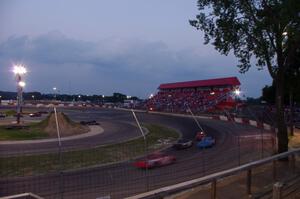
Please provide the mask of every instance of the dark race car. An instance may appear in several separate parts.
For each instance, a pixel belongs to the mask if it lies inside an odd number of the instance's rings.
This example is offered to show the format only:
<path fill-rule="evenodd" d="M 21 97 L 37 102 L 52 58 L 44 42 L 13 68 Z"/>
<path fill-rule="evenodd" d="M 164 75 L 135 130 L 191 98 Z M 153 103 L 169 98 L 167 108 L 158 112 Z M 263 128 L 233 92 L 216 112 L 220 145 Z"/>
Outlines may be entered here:
<path fill-rule="evenodd" d="M 80 124 L 85 125 L 100 125 L 97 121 L 93 120 L 91 121 L 81 121 Z"/>
<path fill-rule="evenodd" d="M 192 140 L 184 139 L 179 139 L 181 140 L 177 140 L 179 141 L 173 145 L 173 148 L 178 149 L 176 150 L 185 149 L 191 147 L 192 147 L 193 143 L 193 142 Z"/>
<path fill-rule="evenodd" d="M 153 154 L 149 155 L 145 158 L 141 160 L 134 162 L 134 166 L 138 168 L 145 169 L 149 169 L 157 167 L 159 167 L 171 164 L 175 162 L 176 161 L 176 157 L 172 155 L 170 155 L 158 153 L 159 154 Z"/>

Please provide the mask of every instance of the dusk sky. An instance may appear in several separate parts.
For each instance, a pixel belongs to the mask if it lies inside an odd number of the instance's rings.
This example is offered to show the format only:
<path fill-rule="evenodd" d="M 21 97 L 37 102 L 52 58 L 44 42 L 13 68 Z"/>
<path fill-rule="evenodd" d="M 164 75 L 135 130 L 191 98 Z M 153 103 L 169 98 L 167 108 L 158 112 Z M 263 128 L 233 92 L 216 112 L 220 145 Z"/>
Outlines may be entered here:
<path fill-rule="evenodd" d="M 159 84 L 163 83 L 195 80 L 233 76 L 237 76 L 241 82 L 243 91 L 246 96 L 256 97 L 260 96 L 262 87 L 272 82 L 267 70 L 258 71 L 254 64 L 251 70 L 244 74 L 239 74 L 237 66 L 237 59 L 233 56 L 220 55 L 212 46 L 203 44 L 203 34 L 189 25 L 188 19 L 194 19 L 197 12 L 196 0 L 53 0 L 0 0 L 0 91 L 15 91 L 16 83 L 11 69 L 14 64 L 23 63 L 29 71 L 25 78 L 27 84 L 24 91 L 39 91 L 45 93 L 51 93 L 53 87 L 57 87 L 60 93 L 89 94 L 99 94 L 110 95 L 114 92 L 120 92 L 125 94 L 144 98 L 157 91 Z"/>

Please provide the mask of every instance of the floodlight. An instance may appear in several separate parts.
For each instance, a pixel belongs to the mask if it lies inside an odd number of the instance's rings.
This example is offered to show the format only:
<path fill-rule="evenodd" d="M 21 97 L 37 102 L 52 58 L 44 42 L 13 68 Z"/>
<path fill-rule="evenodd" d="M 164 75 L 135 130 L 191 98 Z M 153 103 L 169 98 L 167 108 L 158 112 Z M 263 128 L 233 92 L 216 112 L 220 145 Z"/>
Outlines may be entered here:
<path fill-rule="evenodd" d="M 24 86 L 25 88 L 26 83 L 22 81 L 18 82 L 18 85 L 23 88 Z"/>
<path fill-rule="evenodd" d="M 18 75 L 22 75 L 27 73 L 27 72 L 26 68 L 22 65 L 15 65 L 13 69 L 14 74 Z"/>
<path fill-rule="evenodd" d="M 239 96 L 241 92 L 239 89 L 235 89 L 237 90 L 234 90 L 234 94 L 237 96 Z"/>

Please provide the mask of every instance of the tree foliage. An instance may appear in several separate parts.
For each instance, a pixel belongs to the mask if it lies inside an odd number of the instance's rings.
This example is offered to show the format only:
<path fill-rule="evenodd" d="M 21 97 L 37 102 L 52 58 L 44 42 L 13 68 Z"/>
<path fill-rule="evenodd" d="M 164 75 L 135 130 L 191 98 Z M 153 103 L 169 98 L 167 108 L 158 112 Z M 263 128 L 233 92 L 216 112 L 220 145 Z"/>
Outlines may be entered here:
<path fill-rule="evenodd" d="M 278 136 L 278 152 L 286 151 L 288 142 L 286 127 L 284 120 L 283 98 L 284 92 L 284 85 L 286 82 L 286 78 L 297 77 L 292 74 L 300 70 L 296 60 L 300 50 L 300 4 L 299 0 L 198 0 L 198 8 L 200 12 L 197 16 L 195 20 L 190 20 L 191 25 L 204 32 L 205 44 L 212 43 L 219 52 L 226 55 L 231 52 L 238 58 L 239 62 L 238 67 L 242 73 L 247 72 L 254 61 L 258 69 L 262 69 L 266 66 L 271 76 L 275 82 L 276 92 L 277 126 L 279 131 Z"/>

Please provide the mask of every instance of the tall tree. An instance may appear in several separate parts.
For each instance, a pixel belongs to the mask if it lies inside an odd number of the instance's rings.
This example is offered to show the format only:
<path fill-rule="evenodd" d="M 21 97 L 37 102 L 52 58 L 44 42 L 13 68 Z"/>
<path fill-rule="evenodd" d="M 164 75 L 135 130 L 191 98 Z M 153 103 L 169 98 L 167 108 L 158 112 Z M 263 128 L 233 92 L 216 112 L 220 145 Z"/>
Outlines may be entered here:
<path fill-rule="evenodd" d="M 205 44 L 212 43 L 219 52 L 226 55 L 232 51 L 238 59 L 240 72 L 245 73 L 251 66 L 251 61 L 255 61 L 257 67 L 261 69 L 266 66 L 270 75 L 276 83 L 276 98 L 278 138 L 278 152 L 280 153 L 288 150 L 288 141 L 287 130 L 284 118 L 283 95 L 286 74 L 295 58 L 295 54 L 299 51 L 300 35 L 300 5 L 299 0 L 198 0 L 198 8 L 200 12 L 197 16 L 195 20 L 191 20 L 190 24 L 198 29 L 204 31 Z"/>

